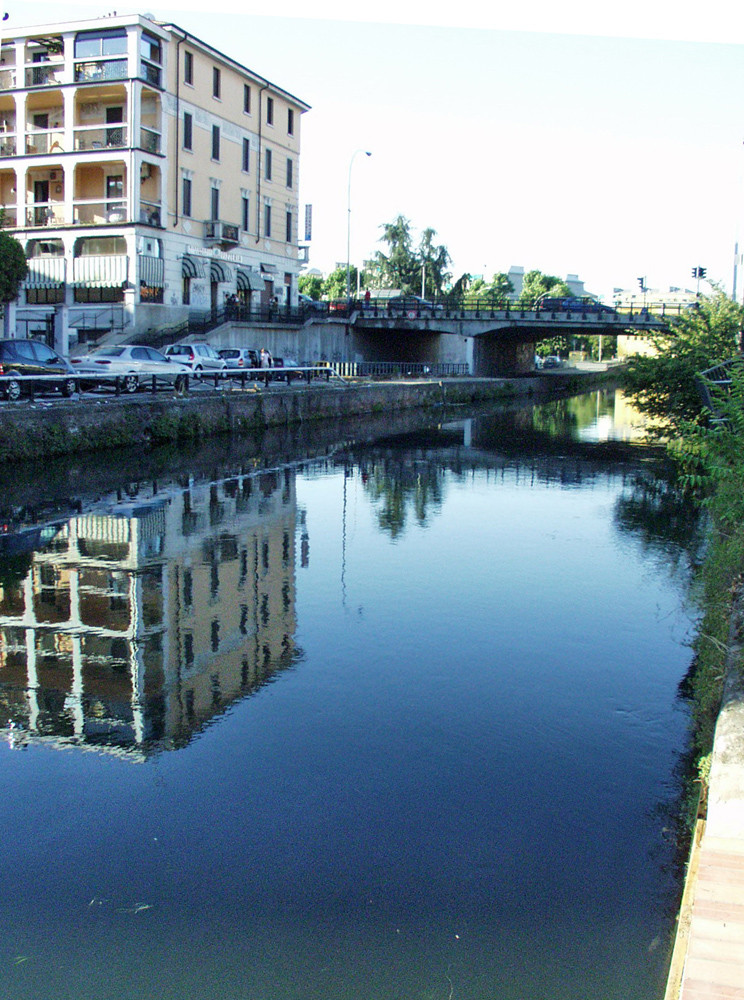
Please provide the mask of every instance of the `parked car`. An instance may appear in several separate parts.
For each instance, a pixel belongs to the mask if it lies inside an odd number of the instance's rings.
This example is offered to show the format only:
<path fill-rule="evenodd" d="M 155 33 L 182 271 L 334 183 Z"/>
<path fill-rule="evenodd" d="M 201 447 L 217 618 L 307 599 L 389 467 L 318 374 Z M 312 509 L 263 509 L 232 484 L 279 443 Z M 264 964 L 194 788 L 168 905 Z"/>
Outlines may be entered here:
<path fill-rule="evenodd" d="M 279 369 L 272 377 L 278 381 L 286 380 L 289 385 L 293 378 L 303 378 L 305 373 L 298 370 L 299 365 L 296 359 L 291 357 L 274 357 L 272 368 L 274 370 Z"/>
<path fill-rule="evenodd" d="M 51 392 L 61 391 L 64 396 L 69 397 L 78 391 L 73 369 L 69 362 L 42 341 L 18 338 L 16 339 L 0 340 L 0 376 L 6 376 L 0 380 L 0 392 L 11 401 L 18 400 L 23 393 L 32 392 Z M 47 378 L 36 380 L 24 376 L 60 376 L 52 381 Z"/>
<path fill-rule="evenodd" d="M 228 369 L 255 369 L 259 368 L 259 359 L 257 350 L 246 348 L 222 348 L 218 350 L 219 356 L 225 360 Z M 256 377 L 255 372 L 251 377 Z"/>
<path fill-rule="evenodd" d="M 435 304 L 430 301 L 415 295 L 403 295 L 390 298 L 387 301 L 388 312 L 394 315 L 407 315 L 412 314 L 414 318 L 422 314 L 431 314 L 438 311 L 442 311 L 442 304 Z"/>
<path fill-rule="evenodd" d="M 557 368 L 562 366 L 562 362 L 559 356 L 548 356 L 544 358 L 542 368 Z"/>
<path fill-rule="evenodd" d="M 128 393 L 136 392 L 141 381 L 151 380 L 153 375 L 158 380 L 172 385 L 180 392 L 186 387 L 188 378 L 192 371 L 190 367 L 166 356 L 154 348 L 143 345 L 112 345 L 98 347 L 88 354 L 71 358 L 76 374 L 87 376 L 80 381 L 85 385 L 106 385 L 121 389 Z"/>
<path fill-rule="evenodd" d="M 328 312 L 328 303 L 313 299 L 305 294 L 299 293 L 298 296 L 298 303 L 300 307 L 306 311 L 311 312 L 325 313 Z"/>
<path fill-rule="evenodd" d="M 166 356 L 189 366 L 195 377 L 199 378 L 206 374 L 223 373 L 227 365 L 225 359 L 220 357 L 216 350 L 208 344 L 203 342 L 196 343 L 180 342 L 167 347 L 165 352 Z"/>

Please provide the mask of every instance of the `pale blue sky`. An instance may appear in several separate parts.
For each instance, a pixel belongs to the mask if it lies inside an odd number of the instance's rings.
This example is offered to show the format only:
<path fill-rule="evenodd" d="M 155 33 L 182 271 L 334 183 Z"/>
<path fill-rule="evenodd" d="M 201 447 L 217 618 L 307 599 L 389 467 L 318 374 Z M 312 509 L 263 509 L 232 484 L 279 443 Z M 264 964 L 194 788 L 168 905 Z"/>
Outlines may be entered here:
<path fill-rule="evenodd" d="M 370 149 L 373 157 L 356 156 L 352 174 L 352 260 L 369 256 L 378 245 L 379 226 L 402 212 L 417 230 L 431 225 L 452 253 L 454 274 L 505 271 L 514 263 L 556 274 L 579 273 L 591 291 L 609 295 L 613 286 L 631 287 L 642 274 L 650 286 L 693 285 L 689 269 L 699 264 L 730 289 L 735 241 L 744 237 L 744 4 L 713 0 L 707 5 L 630 0 L 608 21 L 600 21 L 596 5 L 565 2 L 557 18 L 554 5 L 538 0 L 520 14 L 498 5 L 476 15 L 468 0 L 457 8 L 401 2 L 376 5 L 377 22 L 327 19 L 323 15 L 351 16 L 328 0 L 309 6 L 288 0 L 283 9 L 303 11 L 303 17 L 265 17 L 266 4 L 241 3 L 241 13 L 231 12 L 232 0 L 218 0 L 208 15 L 168 1 L 148 9 L 158 17 L 175 22 L 313 105 L 303 119 L 301 201 L 313 203 L 314 227 L 310 265 L 326 270 L 346 258 L 347 191 L 350 159 L 356 149 Z M 6 2 L 11 25 L 106 13 L 110 6 Z"/>

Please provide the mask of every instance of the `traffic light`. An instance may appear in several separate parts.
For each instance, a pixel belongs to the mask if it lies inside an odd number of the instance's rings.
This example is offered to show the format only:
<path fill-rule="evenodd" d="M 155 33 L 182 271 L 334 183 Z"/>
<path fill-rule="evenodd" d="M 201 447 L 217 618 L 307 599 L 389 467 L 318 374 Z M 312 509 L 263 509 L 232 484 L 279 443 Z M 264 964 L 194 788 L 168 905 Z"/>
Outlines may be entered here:
<path fill-rule="evenodd" d="M 701 279 L 706 277 L 707 269 L 704 267 L 698 267 L 698 275 Z"/>
<path fill-rule="evenodd" d="M 693 278 L 697 278 L 699 276 L 697 267 L 693 267 L 691 273 L 691 274 Z"/>
<path fill-rule="evenodd" d="M 642 290 L 644 289 L 645 279 L 645 278 L 639 276 L 637 279 L 639 286 Z"/>

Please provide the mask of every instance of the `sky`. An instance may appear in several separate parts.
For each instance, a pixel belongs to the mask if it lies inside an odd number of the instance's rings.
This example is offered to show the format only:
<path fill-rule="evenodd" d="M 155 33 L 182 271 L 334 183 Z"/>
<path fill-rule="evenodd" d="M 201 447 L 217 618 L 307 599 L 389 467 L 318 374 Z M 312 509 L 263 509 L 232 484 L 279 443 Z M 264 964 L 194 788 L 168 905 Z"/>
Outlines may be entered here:
<path fill-rule="evenodd" d="M 300 203 L 314 206 L 309 266 L 325 272 L 346 259 L 349 224 L 351 262 L 359 263 L 381 248 L 381 226 L 402 214 L 410 221 L 415 240 L 429 226 L 450 252 L 454 279 L 465 273 L 491 275 L 517 265 L 562 277 L 577 273 L 588 291 L 611 299 L 613 288 L 634 288 L 642 276 L 649 288 L 696 287 L 690 269 L 704 265 L 709 277 L 731 293 L 736 242 L 744 249 L 744 3 L 740 0 L 710 0 L 706 3 L 628 0 L 612 7 L 585 0 L 514 2 L 383 0 L 351 9 L 337 0 L 283 0 L 281 17 L 265 13 L 270 5 L 249 0 L 213 0 L 205 14 L 203 0 L 156 0 L 139 10 L 174 22 L 312 106 L 302 117 Z M 114 7 L 49 0 L 32 4 L 5 0 L 5 29 L 47 21 L 104 15 Z M 737 298 L 744 292 L 744 268 L 739 271 Z"/>

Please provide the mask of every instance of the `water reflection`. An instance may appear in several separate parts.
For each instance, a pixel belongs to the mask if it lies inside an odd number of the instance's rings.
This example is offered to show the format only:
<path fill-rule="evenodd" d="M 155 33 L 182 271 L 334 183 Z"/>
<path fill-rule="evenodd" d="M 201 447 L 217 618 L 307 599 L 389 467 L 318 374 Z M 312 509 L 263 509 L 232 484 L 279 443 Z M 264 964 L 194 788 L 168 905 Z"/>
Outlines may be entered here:
<path fill-rule="evenodd" d="M 38 740 L 146 754 L 183 744 L 200 728 L 295 659 L 295 554 L 296 514 L 294 470 L 287 469 L 161 489 L 155 494 L 116 504 L 112 510 L 81 513 L 54 527 L 50 542 L 25 556 L 20 572 L 6 575 L 0 590 L 0 718 L 14 747 Z"/>

